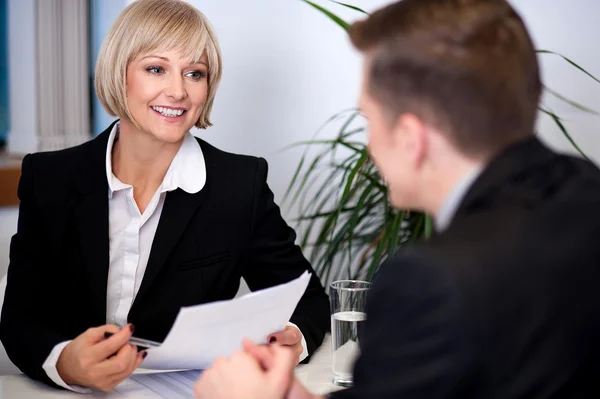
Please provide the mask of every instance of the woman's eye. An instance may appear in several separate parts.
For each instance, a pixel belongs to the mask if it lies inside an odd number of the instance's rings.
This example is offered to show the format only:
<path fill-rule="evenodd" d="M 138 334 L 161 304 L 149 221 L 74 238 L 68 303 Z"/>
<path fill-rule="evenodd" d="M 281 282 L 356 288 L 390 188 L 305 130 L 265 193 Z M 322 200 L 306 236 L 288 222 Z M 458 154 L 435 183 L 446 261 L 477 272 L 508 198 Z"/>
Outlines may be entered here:
<path fill-rule="evenodd" d="M 192 71 L 186 74 L 188 76 L 195 80 L 200 80 L 206 76 L 206 73 L 202 71 L 196 70 L 198 71 Z"/>
<path fill-rule="evenodd" d="M 155 66 L 151 66 L 145 69 L 152 74 L 160 74 L 164 72 L 163 68 L 161 67 Z"/>

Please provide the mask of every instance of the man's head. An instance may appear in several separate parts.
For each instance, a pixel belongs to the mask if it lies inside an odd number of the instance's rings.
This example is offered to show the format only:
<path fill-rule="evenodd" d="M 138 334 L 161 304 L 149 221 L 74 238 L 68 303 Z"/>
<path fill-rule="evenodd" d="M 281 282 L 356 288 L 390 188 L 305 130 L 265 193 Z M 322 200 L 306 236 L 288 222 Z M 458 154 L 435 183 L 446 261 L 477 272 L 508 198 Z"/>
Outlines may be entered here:
<path fill-rule="evenodd" d="M 352 42 L 365 56 L 365 70 L 361 107 L 370 124 L 369 148 L 378 167 L 390 185 L 391 199 L 395 206 L 432 210 L 423 198 L 423 191 L 436 192 L 435 181 L 454 170 L 458 174 L 472 164 L 484 162 L 508 146 L 533 135 L 534 126 L 541 89 L 538 65 L 533 44 L 521 19 L 505 0 L 402 0 L 377 11 L 370 17 L 351 26 L 350 35 Z"/>

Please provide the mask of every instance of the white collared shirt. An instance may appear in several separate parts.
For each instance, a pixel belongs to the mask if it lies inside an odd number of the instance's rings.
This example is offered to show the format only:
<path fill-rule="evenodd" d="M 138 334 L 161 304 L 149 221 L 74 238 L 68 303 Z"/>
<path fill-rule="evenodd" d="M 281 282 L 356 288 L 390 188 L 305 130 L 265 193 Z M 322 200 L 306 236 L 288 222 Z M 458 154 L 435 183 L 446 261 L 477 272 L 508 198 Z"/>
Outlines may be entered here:
<path fill-rule="evenodd" d="M 434 225 L 437 232 L 440 233 L 447 229 L 468 191 L 482 172 L 483 168 L 482 165 L 474 168 L 464 175 L 462 179 L 454 186 L 442 204 L 434 220 Z"/>
<path fill-rule="evenodd" d="M 155 235 L 167 192 L 180 188 L 191 195 L 198 192 L 204 187 L 206 180 L 206 166 L 201 148 L 196 139 L 188 132 L 185 136 L 182 144 L 174 158 L 161 184 L 147 206 L 141 214 L 133 197 L 133 187 L 120 181 L 112 172 L 112 148 L 119 135 L 119 122 L 113 128 L 109 136 L 106 155 L 106 171 L 108 184 L 109 226 L 109 258 L 110 262 L 107 289 L 106 324 L 115 324 L 121 327 L 127 325 L 127 317 L 142 281 L 148 261 L 153 240 Z M 56 364 L 64 348 L 70 341 L 66 341 L 56 345 L 42 366 L 50 379 L 61 387 L 80 393 L 90 393 L 88 388 L 67 385 L 60 377 L 56 368 Z M 308 354 L 305 339 L 302 335 L 303 352 L 300 358 L 302 361 Z M 292 322 L 287 324 L 295 326 Z"/>

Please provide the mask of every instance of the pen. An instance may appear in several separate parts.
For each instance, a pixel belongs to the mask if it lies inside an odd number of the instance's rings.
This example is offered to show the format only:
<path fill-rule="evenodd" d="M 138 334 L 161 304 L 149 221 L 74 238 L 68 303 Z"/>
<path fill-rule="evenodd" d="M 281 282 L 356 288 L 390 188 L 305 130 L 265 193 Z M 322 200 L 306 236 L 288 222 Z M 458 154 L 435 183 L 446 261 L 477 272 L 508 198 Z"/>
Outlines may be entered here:
<path fill-rule="evenodd" d="M 161 343 L 149 340 L 133 337 L 131 337 L 128 341 L 129 344 L 135 345 L 139 348 L 140 347 L 146 348 L 147 349 L 159 347 Z M 110 332 L 109 332 L 105 332 L 104 336 L 107 340 L 109 338 L 114 334 Z"/>

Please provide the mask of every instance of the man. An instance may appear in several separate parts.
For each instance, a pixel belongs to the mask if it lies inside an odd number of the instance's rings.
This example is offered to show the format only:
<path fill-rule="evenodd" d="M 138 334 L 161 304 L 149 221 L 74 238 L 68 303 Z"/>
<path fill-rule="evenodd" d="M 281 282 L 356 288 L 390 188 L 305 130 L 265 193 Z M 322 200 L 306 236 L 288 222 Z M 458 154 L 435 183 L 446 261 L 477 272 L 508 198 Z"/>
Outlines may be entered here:
<path fill-rule="evenodd" d="M 600 277 L 600 220 L 597 209 L 600 199 L 600 172 L 588 162 L 554 153 L 535 138 L 534 127 L 541 86 L 534 47 L 521 19 L 505 0 L 406 0 L 387 6 L 350 28 L 352 43 L 365 54 L 365 71 L 361 107 L 370 124 L 369 150 L 389 186 L 391 203 L 396 207 L 427 211 L 434 217 L 437 236 L 399 254 L 382 267 L 369 295 L 366 324 L 352 388 L 331 394 L 331 398 L 487 398 L 600 398 L 600 295 L 597 288 Z M 245 351 L 215 363 L 197 383 L 199 398 L 314 398 L 292 377 L 292 356 L 283 350 L 245 344 Z"/>

